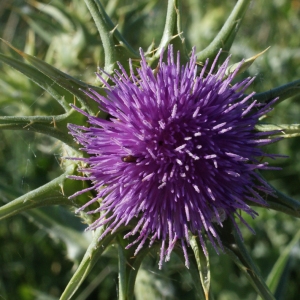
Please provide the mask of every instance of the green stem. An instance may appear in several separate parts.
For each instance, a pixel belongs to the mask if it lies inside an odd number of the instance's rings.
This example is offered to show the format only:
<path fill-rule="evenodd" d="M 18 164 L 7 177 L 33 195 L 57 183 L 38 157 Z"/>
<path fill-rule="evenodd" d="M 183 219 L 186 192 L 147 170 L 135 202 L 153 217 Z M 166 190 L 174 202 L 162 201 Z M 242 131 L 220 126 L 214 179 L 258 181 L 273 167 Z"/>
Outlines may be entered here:
<path fill-rule="evenodd" d="M 127 283 L 126 266 L 126 258 L 124 253 L 124 249 L 121 244 L 118 243 L 118 253 L 119 271 L 119 276 L 118 280 L 119 280 L 118 300 L 126 300 L 127 298 L 127 286 L 126 281 Z"/>
<path fill-rule="evenodd" d="M 250 0 L 239 0 L 236 4 L 230 15 L 225 23 L 222 28 L 214 39 L 210 44 L 210 45 L 203 50 L 197 53 L 197 61 L 204 61 L 208 58 L 212 58 L 216 56 L 220 48 L 223 48 L 223 51 L 229 51 L 230 47 L 239 28 L 244 15 L 250 3 Z"/>
<path fill-rule="evenodd" d="M 69 133 L 68 135 L 67 123 L 77 123 L 77 119 L 83 117 L 72 108 L 69 112 L 61 115 L 53 116 L 23 116 L 19 117 L 15 116 L 6 116 L 0 117 L 0 129 L 7 130 L 23 130 L 41 133 L 55 138 L 65 143 L 76 150 L 78 147 Z"/>
<path fill-rule="evenodd" d="M 296 80 L 296 81 L 291 82 L 273 89 L 269 90 L 270 91 L 255 94 L 253 98 L 260 102 L 264 103 L 268 103 L 274 99 L 274 98 L 279 97 L 279 100 L 274 104 L 276 105 L 283 101 L 284 100 L 297 95 L 300 93 L 300 80 Z"/>
<path fill-rule="evenodd" d="M 132 58 L 139 58 L 139 55 L 129 44 L 116 28 L 111 20 L 107 14 L 104 8 L 99 0 L 84 0 L 92 16 L 97 28 L 103 45 L 105 57 L 105 65 L 104 69 L 107 73 L 111 74 L 113 72 L 115 64 L 117 61 L 122 59 L 124 55 L 119 55 L 118 51 L 116 51 L 116 41 L 118 41 L 119 45 L 126 49 Z"/>
<path fill-rule="evenodd" d="M 95 230 L 93 239 L 86 252 L 81 262 L 76 271 L 72 277 L 60 298 L 60 300 L 66 300 L 71 299 L 74 294 L 77 290 L 83 281 L 90 272 L 100 257 L 103 252 L 108 246 L 114 238 L 114 235 L 109 235 L 100 241 L 98 241 L 104 230 L 104 227 L 101 227 Z"/>
<path fill-rule="evenodd" d="M 105 229 L 103 226 L 98 228 L 94 231 L 94 235 L 93 239 L 77 269 L 69 282 L 59 300 L 67 300 L 71 299 L 74 294 L 80 286 L 81 284 L 88 275 L 102 254 L 106 249 L 110 245 L 117 235 L 123 231 L 126 231 L 131 228 L 129 226 L 125 226 L 116 231 L 115 233 L 106 235 L 103 239 L 99 240 L 100 237 Z"/>
<path fill-rule="evenodd" d="M 26 130 L 39 133 L 45 134 L 60 140 L 69 145 L 75 147 L 72 137 L 60 131 L 55 128 L 48 125 L 40 124 L 35 124 L 25 123 L 24 121 L 24 124 L 16 123 L 2 124 L 0 125 L 0 129 L 11 130 Z"/>
<path fill-rule="evenodd" d="M 180 0 L 168 0 L 168 5 L 167 9 L 166 20 L 163 34 L 159 45 L 155 54 L 148 59 L 148 62 L 150 65 L 158 59 L 163 51 L 166 49 L 170 42 L 172 40 L 179 36 L 180 40 L 175 40 L 173 43 L 175 49 L 181 52 L 181 61 L 188 60 L 188 55 L 187 55 L 183 37 L 182 36 L 180 20 Z"/>
<path fill-rule="evenodd" d="M 113 72 L 116 61 L 115 44 L 113 39 L 113 35 L 111 31 L 112 29 L 110 25 L 107 20 L 107 16 L 102 5 L 101 5 L 100 1 L 96 0 L 84 0 L 90 12 L 97 27 L 103 45 L 105 57 L 105 65 L 104 69 L 107 73 L 111 74 Z"/>
<path fill-rule="evenodd" d="M 175 25 L 176 25 L 176 21 L 177 17 L 176 8 L 178 4 L 178 0 L 168 0 L 168 5 L 167 9 L 166 20 L 163 35 L 161 39 L 160 45 L 159 45 L 157 50 L 154 56 L 155 59 L 159 58 L 161 53 L 168 45 L 173 38 Z"/>
<path fill-rule="evenodd" d="M 30 192 L 0 207 L 0 220 L 6 218 L 33 208 L 49 205 L 54 205 L 59 204 L 70 205 L 72 204 L 70 200 L 68 200 L 69 193 L 65 195 L 65 192 L 69 192 L 69 188 L 66 184 L 67 176 L 74 172 L 74 165 L 70 165 L 67 170 L 64 174 L 60 176 L 46 184 Z"/>

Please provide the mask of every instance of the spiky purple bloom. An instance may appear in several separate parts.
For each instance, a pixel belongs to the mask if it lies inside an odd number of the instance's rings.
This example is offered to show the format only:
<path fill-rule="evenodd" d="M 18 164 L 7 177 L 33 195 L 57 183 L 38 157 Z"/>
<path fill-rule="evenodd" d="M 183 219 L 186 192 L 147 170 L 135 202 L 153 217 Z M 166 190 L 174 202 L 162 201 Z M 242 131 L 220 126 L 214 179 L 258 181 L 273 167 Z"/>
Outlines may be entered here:
<path fill-rule="evenodd" d="M 88 212 L 102 215 L 88 228 L 92 229 L 107 224 L 102 237 L 135 219 L 137 224 L 125 237 L 136 236 L 135 241 L 127 246 L 127 248 L 137 243 L 136 254 L 148 239 L 150 247 L 156 240 L 161 242 L 159 267 L 163 260 L 167 261 L 177 241 L 181 244 L 188 267 L 187 247 L 189 243 L 189 232 L 198 236 L 205 252 L 204 235 L 208 237 L 215 249 L 222 248 L 222 243 L 216 231 L 216 226 L 221 226 L 225 218 L 230 218 L 238 229 L 235 216 L 247 225 L 240 213 L 245 212 L 255 218 L 256 214 L 245 201 L 267 205 L 258 192 L 271 193 L 267 185 L 257 174 L 257 169 L 268 169 L 267 164 L 260 162 L 261 157 L 269 156 L 258 147 L 271 143 L 271 139 L 261 137 L 270 133 L 258 133 L 254 129 L 259 117 L 270 111 L 270 105 L 262 107 L 251 99 L 254 93 L 244 97 L 243 93 L 254 79 L 248 78 L 231 86 L 232 81 L 238 70 L 224 79 L 229 58 L 214 72 L 218 56 L 208 71 L 208 60 L 198 76 L 194 50 L 188 64 L 180 66 L 179 53 L 175 62 L 172 45 L 167 50 L 167 63 L 163 62 L 162 54 L 156 72 L 149 67 L 141 50 L 141 67 L 136 70 L 136 76 L 130 61 L 130 74 L 119 64 L 120 71 L 116 71 L 111 78 L 112 86 L 98 74 L 107 89 L 107 95 L 103 96 L 92 90 L 85 93 L 99 104 L 100 108 L 112 116 L 109 121 L 92 116 L 77 108 L 76 109 L 87 117 L 90 127 L 86 127 L 70 124 L 69 128 L 76 141 L 83 146 L 82 150 L 89 154 L 89 158 L 80 159 L 89 166 L 80 169 L 86 176 L 72 178 L 92 181 L 93 187 L 79 192 L 75 196 L 91 189 L 97 191 L 97 196 L 78 210 L 83 210 L 95 202 L 99 202 L 99 208 Z"/>

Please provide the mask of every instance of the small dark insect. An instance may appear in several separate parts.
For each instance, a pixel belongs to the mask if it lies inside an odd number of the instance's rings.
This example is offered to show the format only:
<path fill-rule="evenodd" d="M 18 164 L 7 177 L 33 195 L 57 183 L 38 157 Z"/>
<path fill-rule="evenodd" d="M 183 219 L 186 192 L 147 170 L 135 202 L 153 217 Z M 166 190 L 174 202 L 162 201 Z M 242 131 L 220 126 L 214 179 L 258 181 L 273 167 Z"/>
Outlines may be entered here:
<path fill-rule="evenodd" d="M 129 156 L 125 156 L 121 157 L 122 161 L 124 162 L 131 163 L 135 163 L 137 160 L 137 158 L 131 155 L 127 155 Z"/>

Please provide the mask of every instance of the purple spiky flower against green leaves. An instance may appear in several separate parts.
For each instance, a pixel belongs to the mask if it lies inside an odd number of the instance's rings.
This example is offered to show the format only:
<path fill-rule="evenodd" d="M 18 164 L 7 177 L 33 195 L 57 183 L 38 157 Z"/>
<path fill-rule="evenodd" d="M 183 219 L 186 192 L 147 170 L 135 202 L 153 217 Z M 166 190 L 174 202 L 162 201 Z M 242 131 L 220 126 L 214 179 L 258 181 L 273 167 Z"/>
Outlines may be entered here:
<path fill-rule="evenodd" d="M 259 147 L 271 143 L 271 139 L 262 137 L 270 133 L 259 133 L 254 130 L 259 118 L 271 110 L 270 105 L 261 106 L 252 100 L 253 93 L 245 97 L 243 93 L 254 79 L 248 78 L 238 83 L 232 84 L 238 69 L 226 78 L 225 73 L 228 66 L 229 58 L 214 72 L 220 52 L 209 69 L 207 60 L 199 75 L 194 50 L 186 66 L 181 66 L 179 53 L 174 57 L 172 45 L 167 49 L 167 63 L 163 62 L 163 53 L 155 71 L 147 64 L 145 56 L 141 50 L 141 67 L 134 72 L 131 62 L 129 75 L 119 63 L 120 71 L 115 71 L 114 75 L 109 77 L 113 84 L 111 85 L 98 74 L 108 90 L 105 97 L 93 90 L 85 91 L 88 96 L 99 103 L 99 108 L 111 115 L 110 120 L 101 119 L 75 108 L 87 117 L 90 127 L 86 127 L 69 124 L 70 132 L 89 157 L 80 159 L 88 166 L 79 170 L 86 176 L 71 178 L 92 181 L 92 187 L 78 192 L 75 196 L 91 189 L 96 190 L 97 196 L 79 209 L 84 210 L 93 203 L 99 202 L 99 208 L 88 212 L 92 214 L 99 214 L 99 218 L 88 227 L 92 230 L 104 225 L 107 227 L 101 237 L 134 220 L 134 228 L 124 237 L 135 236 L 134 242 L 130 243 L 127 248 L 137 243 L 136 253 L 146 244 L 151 246 L 155 241 L 161 243 L 159 266 L 168 259 L 176 243 L 181 244 L 187 267 L 189 263 L 187 251 L 189 244 L 189 232 L 198 236 L 205 252 L 205 235 L 216 250 L 223 247 L 216 230 L 216 226 L 221 226 L 226 218 L 230 218 L 238 230 L 237 220 L 247 225 L 241 215 L 242 211 L 255 218 L 256 214 L 247 203 L 255 202 L 261 205 L 267 205 L 261 195 L 273 193 L 256 172 L 260 169 L 269 169 L 266 162 L 261 162 L 262 157 L 274 157 L 263 152 Z"/>

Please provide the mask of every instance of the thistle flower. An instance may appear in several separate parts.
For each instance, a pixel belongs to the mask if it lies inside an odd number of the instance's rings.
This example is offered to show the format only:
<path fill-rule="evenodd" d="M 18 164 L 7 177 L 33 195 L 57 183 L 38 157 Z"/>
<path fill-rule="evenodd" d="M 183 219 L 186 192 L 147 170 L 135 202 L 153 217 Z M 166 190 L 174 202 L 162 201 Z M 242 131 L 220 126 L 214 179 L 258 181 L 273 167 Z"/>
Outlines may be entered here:
<path fill-rule="evenodd" d="M 99 218 L 88 227 L 93 230 L 103 225 L 107 226 L 101 238 L 135 219 L 134 227 L 124 238 L 134 235 L 135 239 L 127 248 L 138 243 L 135 254 L 143 247 L 147 240 L 150 247 L 156 240 L 161 243 L 159 266 L 161 268 L 163 261 L 167 261 L 177 241 L 181 244 L 187 267 L 189 264 L 187 250 L 189 243 L 189 232 L 198 236 L 206 254 L 204 235 L 208 238 L 217 252 L 222 243 L 216 231 L 216 226 L 221 226 L 225 218 L 230 218 L 238 230 L 236 218 L 249 227 L 241 215 L 244 212 L 255 218 L 256 214 L 247 203 L 252 202 L 267 206 L 259 191 L 268 194 L 272 193 L 268 186 L 258 175 L 256 170 L 269 168 L 266 162 L 260 162 L 262 157 L 274 157 L 263 152 L 259 147 L 271 143 L 271 139 L 262 137 L 270 133 L 258 133 L 253 129 L 259 118 L 271 110 L 270 105 L 261 106 L 252 100 L 254 93 L 244 97 L 243 93 L 254 79 L 248 78 L 238 83 L 231 84 L 238 70 L 225 78 L 225 72 L 228 66 L 229 58 L 214 72 L 220 52 L 208 69 L 208 59 L 198 76 L 195 51 L 192 52 L 190 60 L 185 66 L 181 66 L 179 52 L 174 60 L 173 47 L 169 46 L 167 52 L 167 63 L 163 63 L 163 53 L 160 58 L 158 69 L 154 72 L 147 63 L 144 55 L 141 50 L 141 67 L 134 72 L 131 61 L 129 75 L 119 63 L 120 71 L 115 71 L 114 75 L 109 77 L 114 84 L 110 85 L 99 73 L 98 76 L 107 88 L 107 93 L 104 97 L 92 89 L 85 93 L 99 104 L 99 108 L 111 116 L 109 121 L 90 115 L 78 108 L 75 108 L 88 118 L 90 127 L 69 124 L 70 132 L 89 157 L 80 159 L 88 166 L 79 170 L 86 176 L 71 178 L 92 181 L 92 187 L 78 192 L 75 196 L 92 189 L 96 191 L 97 196 L 83 206 L 78 211 L 84 210 L 93 203 L 98 202 L 100 207 L 87 213 L 92 214 L 99 214 Z"/>

